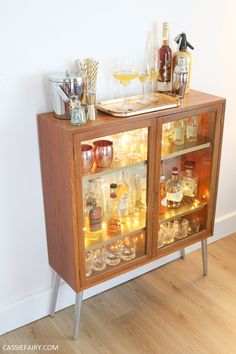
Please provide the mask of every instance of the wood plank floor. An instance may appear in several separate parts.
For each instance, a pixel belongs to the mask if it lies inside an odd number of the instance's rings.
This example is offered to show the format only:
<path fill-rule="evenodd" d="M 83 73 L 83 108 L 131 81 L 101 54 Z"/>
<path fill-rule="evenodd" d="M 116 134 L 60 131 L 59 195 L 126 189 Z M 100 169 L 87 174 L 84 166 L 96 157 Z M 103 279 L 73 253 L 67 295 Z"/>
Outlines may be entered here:
<path fill-rule="evenodd" d="M 57 313 L 54 319 L 47 317 L 4 335 L 0 337 L 0 344 L 50 344 L 59 345 L 59 350 L 49 352 L 72 354 L 144 354 L 148 353 L 161 354 L 188 354 L 192 353 L 203 354 L 236 354 L 236 234 L 234 234 L 208 246 L 209 274 L 206 278 L 202 276 L 202 269 L 201 252 L 198 250 L 186 256 L 185 260 L 180 259 L 108 291 L 84 301 L 82 306 L 80 340 L 76 342 L 71 340 L 72 328 L 73 306 Z"/>

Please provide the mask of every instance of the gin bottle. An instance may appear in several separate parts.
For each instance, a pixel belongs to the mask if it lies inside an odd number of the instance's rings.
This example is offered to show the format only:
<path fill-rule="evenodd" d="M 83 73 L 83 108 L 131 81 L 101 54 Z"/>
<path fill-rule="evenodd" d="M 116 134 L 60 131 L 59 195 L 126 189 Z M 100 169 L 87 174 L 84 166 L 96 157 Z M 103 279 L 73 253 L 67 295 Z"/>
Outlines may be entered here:
<path fill-rule="evenodd" d="M 180 181 L 179 180 L 179 174 L 178 169 L 177 167 L 173 167 L 172 170 L 172 177 L 166 183 L 166 190 L 167 206 L 168 208 L 173 209 L 179 208 L 181 206 L 182 198 L 183 200 L 183 195 Z"/>

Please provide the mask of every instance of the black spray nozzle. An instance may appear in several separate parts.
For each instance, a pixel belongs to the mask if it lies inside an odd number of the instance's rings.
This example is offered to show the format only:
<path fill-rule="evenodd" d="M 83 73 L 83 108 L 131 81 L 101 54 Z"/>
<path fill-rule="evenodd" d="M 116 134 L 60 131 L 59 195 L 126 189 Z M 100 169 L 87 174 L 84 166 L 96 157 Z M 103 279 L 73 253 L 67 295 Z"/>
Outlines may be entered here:
<path fill-rule="evenodd" d="M 187 40 L 186 34 L 184 33 L 182 33 L 175 37 L 175 41 L 179 46 L 179 50 L 182 51 L 186 51 L 188 47 L 193 50 L 194 48 Z"/>

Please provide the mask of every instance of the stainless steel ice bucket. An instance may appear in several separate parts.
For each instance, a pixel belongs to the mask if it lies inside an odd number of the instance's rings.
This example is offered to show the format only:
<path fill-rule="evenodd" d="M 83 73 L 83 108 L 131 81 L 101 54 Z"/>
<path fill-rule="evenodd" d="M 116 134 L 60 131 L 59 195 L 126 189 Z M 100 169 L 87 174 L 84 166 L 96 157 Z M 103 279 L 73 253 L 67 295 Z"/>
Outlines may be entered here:
<path fill-rule="evenodd" d="M 70 110 L 69 105 L 70 101 L 70 97 L 76 95 L 81 101 L 84 93 L 84 88 L 83 75 L 76 73 L 71 73 L 65 72 L 67 73 L 53 73 L 49 75 L 49 80 L 50 82 L 52 99 L 54 114 L 56 118 L 65 119 L 70 119 Z"/>

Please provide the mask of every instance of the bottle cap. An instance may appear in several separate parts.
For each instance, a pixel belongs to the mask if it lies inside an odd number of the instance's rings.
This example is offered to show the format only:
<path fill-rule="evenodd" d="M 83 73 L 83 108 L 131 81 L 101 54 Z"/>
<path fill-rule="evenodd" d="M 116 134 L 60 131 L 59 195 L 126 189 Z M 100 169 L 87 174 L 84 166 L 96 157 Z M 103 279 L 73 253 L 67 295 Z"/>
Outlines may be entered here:
<path fill-rule="evenodd" d="M 116 183 L 112 183 L 111 185 L 110 183 L 110 188 L 113 189 L 117 188 L 117 184 Z"/>
<path fill-rule="evenodd" d="M 172 174 L 178 174 L 178 167 L 173 167 L 172 170 Z"/>
<path fill-rule="evenodd" d="M 186 162 L 185 160 L 184 167 L 186 169 L 194 169 L 195 167 L 196 162 L 191 160 L 187 160 Z"/>

